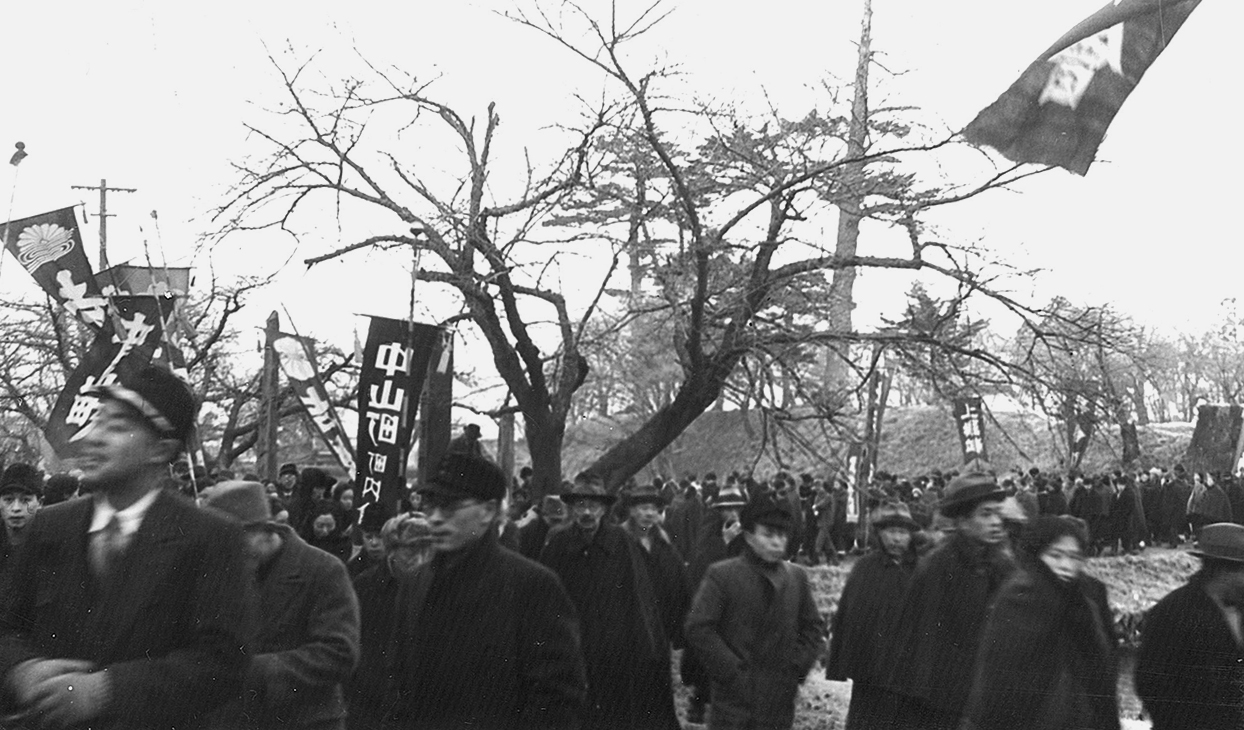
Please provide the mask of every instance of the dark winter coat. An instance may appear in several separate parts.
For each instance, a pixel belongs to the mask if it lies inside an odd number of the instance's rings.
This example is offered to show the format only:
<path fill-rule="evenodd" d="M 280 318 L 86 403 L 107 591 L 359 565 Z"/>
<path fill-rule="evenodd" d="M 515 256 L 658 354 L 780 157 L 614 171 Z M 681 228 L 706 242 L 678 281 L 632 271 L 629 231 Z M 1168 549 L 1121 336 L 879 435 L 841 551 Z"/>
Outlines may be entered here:
<path fill-rule="evenodd" d="M 1181 477 L 1174 480 L 1165 486 L 1163 500 L 1163 514 L 1166 525 L 1177 533 L 1186 532 L 1187 528 L 1187 505 L 1192 493 L 1192 486 L 1187 480 Z"/>
<path fill-rule="evenodd" d="M 1153 730 L 1202 730 L 1208 728 L 1244 728 L 1244 646 L 1237 642 L 1219 608 L 1204 590 L 1204 578 L 1198 573 L 1184 586 L 1173 591 L 1155 605 L 1145 616 L 1135 675 L 1136 690 L 1153 722 Z"/>
<path fill-rule="evenodd" d="M 956 532 L 922 558 L 912 579 L 895 634 L 894 653 L 889 656 L 892 686 L 900 693 L 917 701 L 923 707 L 948 717 L 960 715 L 967 701 L 973 680 L 980 635 L 990 602 L 1014 568 L 1012 560 L 997 546 L 985 547 Z"/>
<path fill-rule="evenodd" d="M 1110 518 L 1112 525 L 1112 536 L 1123 541 L 1127 544 L 1135 545 L 1146 538 L 1146 523 L 1144 510 L 1140 495 L 1136 487 L 1129 484 L 1125 486 L 1115 494 L 1111 507 Z"/>
<path fill-rule="evenodd" d="M 831 624 L 831 637 L 826 667 L 826 679 L 841 681 L 850 679 L 856 682 L 884 685 L 887 679 L 889 648 L 916 565 L 916 555 L 912 550 L 901 560 L 895 560 L 882 550 L 876 550 L 860 558 L 854 565 L 839 599 L 838 607 Z"/>
<path fill-rule="evenodd" d="M 223 518 L 171 492 L 161 492 L 150 506 L 137 532 L 131 537 L 114 582 L 101 586 L 93 575 L 88 560 L 88 530 L 95 507 L 92 499 L 76 499 L 40 510 L 28 528 L 31 532 L 16 561 L 10 591 L 0 597 L 0 676 L 6 676 L 17 664 L 35 657 L 88 659 L 108 671 L 110 683 L 109 720 L 96 724 L 95 729 L 195 728 L 203 714 L 227 701 L 238 691 L 254 624 L 241 530 Z M 0 714 L 12 711 L 11 707 L 0 707 Z"/>
<path fill-rule="evenodd" d="M 436 730 L 468 728 L 475 730 L 576 730 L 580 727 L 585 684 L 576 610 L 556 576 L 546 568 L 498 545 L 495 532 L 489 530 L 475 543 L 453 553 L 440 554 L 399 586 L 391 670 L 394 692 L 391 727 Z"/>
<path fill-rule="evenodd" d="M 365 572 L 378 565 L 380 561 L 375 560 L 365 548 L 360 551 L 346 563 L 347 571 L 352 581 Z"/>
<path fill-rule="evenodd" d="M 695 559 L 695 551 L 700 539 L 702 525 L 707 508 L 701 496 L 697 492 L 685 497 L 682 501 L 671 506 L 667 512 L 664 524 L 671 542 L 688 564 Z"/>
<path fill-rule="evenodd" d="M 392 662 L 390 652 L 395 616 L 395 605 L 399 584 L 386 561 L 379 561 L 355 578 L 353 584 L 359 602 L 360 618 L 360 659 L 356 672 L 347 686 L 346 696 L 348 708 L 347 727 L 353 730 L 377 730 L 381 725 L 387 692 L 390 684 L 389 670 Z"/>
<path fill-rule="evenodd" d="M 344 728 L 346 712 L 343 684 L 350 679 L 359 661 L 359 606 L 344 564 L 333 556 L 306 544 L 289 526 L 278 526 L 284 544 L 271 563 L 261 569 L 255 586 L 260 622 L 253 652 L 238 699 L 216 713 L 214 725 L 229 728 L 309 727 L 318 728 Z"/>
<path fill-rule="evenodd" d="M 657 527 L 657 531 L 651 542 L 651 550 L 644 549 L 641 541 L 640 546 L 657 603 L 657 609 L 667 638 L 674 648 L 682 648 L 685 644 L 683 636 L 683 622 L 690 605 L 691 596 L 689 590 L 685 562 L 668 537 Z"/>
<path fill-rule="evenodd" d="M 892 653 L 890 646 L 916 564 L 915 551 L 909 551 L 902 560 L 896 560 L 880 549 L 868 554 L 856 562 L 844 587 L 831 625 L 829 649 L 826 664 L 826 679 L 837 681 L 853 680 L 852 697 L 846 724 L 847 730 L 889 729 L 898 719 L 897 697 L 886 685 L 888 672 L 887 659 Z"/>
<path fill-rule="evenodd" d="M 1223 486 L 1230 504 L 1233 521 L 1239 524 L 1244 524 L 1244 485 L 1237 478 L 1229 478 Z"/>
<path fill-rule="evenodd" d="M 685 627 L 688 643 L 694 648 L 712 681 L 711 730 L 766 730 L 792 727 L 797 689 L 824 648 L 825 625 L 815 605 L 804 569 L 786 562 L 771 564 L 762 561 L 748 548 L 741 556 L 711 565 L 696 594 Z"/>
<path fill-rule="evenodd" d="M 673 705 L 669 668 L 669 644 L 641 546 L 621 526 L 603 524 L 589 536 L 575 526 L 553 534 L 541 555 L 541 561 L 558 575 L 580 616 L 580 636 L 588 683 L 586 725 L 594 729 L 621 728 L 679 728 Z"/>
<path fill-rule="evenodd" d="M 1117 693 L 1116 643 L 1104 584 L 1086 575 L 1064 585 L 1042 562 L 1033 559 L 1002 586 L 988 615 L 980 643 L 972 692 L 965 713 L 964 730 L 1115 730 L 1119 728 Z"/>
<path fill-rule="evenodd" d="M 550 528 L 549 524 L 541 517 L 537 517 L 518 529 L 518 542 L 520 554 L 532 560 L 537 560 L 546 542 Z"/>
<path fill-rule="evenodd" d="M 1040 514 L 1049 515 L 1062 515 L 1067 514 L 1069 510 L 1066 498 L 1062 491 L 1052 491 L 1043 492 L 1038 496 Z"/>

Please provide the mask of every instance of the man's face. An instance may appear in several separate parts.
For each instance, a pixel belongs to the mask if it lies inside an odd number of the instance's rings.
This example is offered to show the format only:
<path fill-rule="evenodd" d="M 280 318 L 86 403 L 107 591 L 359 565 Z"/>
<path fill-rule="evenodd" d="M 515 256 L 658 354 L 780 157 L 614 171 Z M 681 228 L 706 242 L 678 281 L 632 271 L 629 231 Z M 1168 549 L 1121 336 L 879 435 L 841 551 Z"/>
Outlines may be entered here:
<path fill-rule="evenodd" d="M 878 533 L 881 544 L 885 552 L 892 557 L 899 558 L 908 550 L 912 539 L 911 531 L 905 527 L 897 526 L 888 526 L 882 528 Z"/>
<path fill-rule="evenodd" d="M 1002 542 L 1006 534 L 1004 528 L 1002 513 L 1002 503 L 995 501 L 986 501 L 977 505 L 969 515 L 957 519 L 957 531 L 969 538 L 986 545 L 995 545 Z"/>
<path fill-rule="evenodd" d="M 452 552 L 463 549 L 478 540 L 492 527 L 499 509 L 497 501 L 484 502 L 468 498 L 454 498 L 432 493 L 425 493 L 421 502 L 431 528 L 433 550 L 440 552 Z"/>
<path fill-rule="evenodd" d="M 593 499 L 580 499 L 573 502 L 570 506 L 570 511 L 573 522 L 578 528 L 588 532 L 593 532 L 599 527 L 606 511 L 606 506 L 600 501 Z"/>
<path fill-rule="evenodd" d="M 745 540 L 759 558 L 767 563 L 778 563 L 785 559 L 789 535 L 786 530 L 781 529 L 762 524 L 756 524 L 754 532 L 743 532 Z"/>
<path fill-rule="evenodd" d="M 370 559 L 378 560 L 384 557 L 384 544 L 379 531 L 365 531 L 363 534 L 363 547 Z"/>
<path fill-rule="evenodd" d="M 281 492 L 287 494 L 292 492 L 297 480 L 296 475 L 287 473 L 279 476 L 279 483 Z"/>
<path fill-rule="evenodd" d="M 650 529 L 660 521 L 661 512 L 657 505 L 650 503 L 642 503 L 631 506 L 629 511 L 630 517 L 641 530 L 646 531 Z"/>
<path fill-rule="evenodd" d="M 124 486 L 132 479 L 150 469 L 152 465 L 168 463 L 172 455 L 168 441 L 161 440 L 152 428 L 131 408 L 115 401 L 104 400 L 92 422 L 79 442 L 79 467 L 82 472 L 81 481 L 92 489 L 107 494 L 117 486 Z"/>
<path fill-rule="evenodd" d="M 0 495 L 0 515 L 3 519 L 6 527 L 13 531 L 18 531 L 24 528 L 40 507 L 39 498 L 35 495 L 19 491 L 9 491 Z"/>

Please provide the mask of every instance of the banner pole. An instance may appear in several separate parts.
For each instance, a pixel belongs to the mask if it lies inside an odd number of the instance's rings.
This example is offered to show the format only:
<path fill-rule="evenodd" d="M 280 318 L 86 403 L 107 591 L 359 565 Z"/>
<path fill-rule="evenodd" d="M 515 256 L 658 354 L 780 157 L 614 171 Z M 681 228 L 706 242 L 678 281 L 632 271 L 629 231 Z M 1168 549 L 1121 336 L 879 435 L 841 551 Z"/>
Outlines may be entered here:
<path fill-rule="evenodd" d="M 15 197 L 19 178 L 20 162 L 29 154 L 24 151 L 25 145 L 20 141 L 16 143 L 16 151 L 10 159 L 10 163 L 14 169 L 11 177 L 10 194 L 6 218 L 2 234 L 0 234 L 0 244 L 7 248 L 9 231 L 15 202 Z M 0 275 L 2 275 L 4 259 L 3 252 L 0 252 Z"/>

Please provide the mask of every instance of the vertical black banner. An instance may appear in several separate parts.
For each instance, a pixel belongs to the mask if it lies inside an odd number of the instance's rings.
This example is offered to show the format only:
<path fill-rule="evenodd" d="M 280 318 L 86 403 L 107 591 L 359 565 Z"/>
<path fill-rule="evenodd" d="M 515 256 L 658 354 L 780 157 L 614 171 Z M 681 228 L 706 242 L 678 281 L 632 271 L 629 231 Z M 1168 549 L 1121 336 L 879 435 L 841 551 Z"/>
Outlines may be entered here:
<path fill-rule="evenodd" d="M 391 511 L 404 494 L 407 460 L 416 420 L 419 400 L 433 351 L 441 335 L 440 327 L 372 316 L 361 364 L 358 407 L 359 419 L 356 465 L 357 469 L 356 484 L 359 500 L 364 503 L 380 503 Z"/>
<path fill-rule="evenodd" d="M 98 407 L 98 399 L 87 392 L 94 386 L 112 383 L 147 366 L 162 346 L 162 324 L 172 303 L 169 299 L 146 296 L 121 296 L 110 299 L 112 314 L 104 323 L 84 358 L 68 379 L 50 414 L 45 436 L 59 456 L 70 454 L 70 441 L 93 418 Z"/>
<path fill-rule="evenodd" d="M 955 398 L 953 405 L 953 412 L 961 444 L 965 464 L 977 459 L 988 462 L 984 436 L 984 423 L 982 402 L 980 397 Z"/>

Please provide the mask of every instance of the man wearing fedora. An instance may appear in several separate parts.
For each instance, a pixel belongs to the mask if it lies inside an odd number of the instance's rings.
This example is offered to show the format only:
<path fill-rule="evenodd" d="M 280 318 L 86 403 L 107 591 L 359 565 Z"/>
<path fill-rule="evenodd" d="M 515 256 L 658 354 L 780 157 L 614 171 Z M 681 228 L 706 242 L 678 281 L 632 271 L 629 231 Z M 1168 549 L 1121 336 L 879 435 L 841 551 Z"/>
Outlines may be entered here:
<path fill-rule="evenodd" d="M 954 523 L 954 532 L 921 560 L 911 581 L 894 637 L 893 652 L 889 658 L 891 686 L 903 696 L 908 725 L 925 730 L 957 730 L 972 685 L 979 638 L 991 599 L 1015 567 L 1008 550 L 1003 513 L 1006 493 L 984 463 L 973 463 L 950 482 L 939 505 L 939 512 Z"/>
<path fill-rule="evenodd" d="M 392 691 L 385 728 L 462 728 L 536 730 L 568 730 L 580 728 L 585 681 L 575 607 L 552 571 L 499 545 L 496 527 L 509 477 L 493 462 L 473 454 L 447 453 L 419 492 L 430 527 L 434 556 L 398 589 L 392 654 Z"/>
<path fill-rule="evenodd" d="M 919 528 L 905 503 L 894 502 L 881 505 L 870 515 L 870 524 L 881 549 L 872 551 L 856 562 L 843 589 L 832 624 L 831 639 L 826 666 L 826 677 L 833 681 L 852 680 L 852 694 L 846 722 L 847 730 L 893 729 L 901 716 L 901 697 L 888 685 L 890 642 L 895 632 L 907 589 L 915 570 L 916 562 L 913 535 Z"/>
<path fill-rule="evenodd" d="M 710 730 L 754 728 L 778 729 L 792 727 L 798 688 L 824 648 L 825 625 L 816 606 L 805 570 L 784 560 L 795 518 L 787 499 L 761 493 L 750 500 L 740 515 L 746 547 L 741 555 L 710 566 L 696 594 L 685 624 L 687 643 L 692 646 L 712 681 L 712 701 L 707 724 Z"/>
<path fill-rule="evenodd" d="M 18 553 L 10 590 L 0 599 L 0 675 L 3 679 L 5 716 L 41 728 L 197 728 L 197 719 L 238 692 L 252 630 L 242 530 L 222 516 L 206 512 L 162 485 L 169 481 L 169 466 L 182 451 L 195 419 L 195 401 L 188 387 L 166 370 L 149 367 L 95 390 L 101 402 L 93 419 L 77 437 L 82 482 L 93 491 L 93 498 L 74 500 L 43 509 L 32 522 L 24 549 Z"/>
<path fill-rule="evenodd" d="M 1203 526 L 1193 553 L 1202 560 L 1202 567 L 1185 585 L 1169 593 L 1145 615 L 1135 676 L 1136 690 L 1156 730 L 1183 730 L 1244 727 L 1244 527 L 1230 522 Z"/>
<path fill-rule="evenodd" d="M 679 729 L 674 709 L 669 667 L 669 639 L 661 619 L 656 596 L 639 543 L 622 528 L 606 522 L 605 514 L 616 498 L 606 490 L 601 477 L 584 472 L 576 477 L 570 490 L 562 495 L 572 514 L 569 527 L 552 535 L 540 559 L 558 575 L 578 610 L 588 685 L 586 725 L 594 729 Z"/>
<path fill-rule="evenodd" d="M 281 727 L 323 730 L 343 730 L 346 712 L 343 688 L 359 662 L 359 605 L 343 562 L 303 541 L 289 525 L 273 523 L 265 488 L 258 482 L 227 481 L 201 491 L 201 503 L 228 516 L 243 528 L 256 595 L 259 625 L 241 691 L 235 701 L 216 713 L 223 728 L 257 728 Z"/>
<path fill-rule="evenodd" d="M 0 576 L 5 575 L 10 564 L 13 552 L 24 544 L 29 532 L 28 527 L 41 506 L 43 491 L 43 480 L 39 471 L 29 464 L 19 463 L 10 464 L 0 476 L 0 516 L 3 520 L 4 528 L 0 534 Z M 0 590 L 4 584 L 0 581 Z"/>
<path fill-rule="evenodd" d="M 742 554 L 746 544 L 740 519 L 741 511 L 748 503 L 738 484 L 736 477 L 731 475 L 724 488 L 717 491 L 708 501 L 709 510 L 703 519 L 694 556 L 690 559 L 688 575 L 690 592 L 694 595 L 710 565 Z M 711 700 L 711 683 L 693 647 L 688 645 L 681 656 L 680 675 L 682 682 L 690 688 L 691 694 L 688 710 L 688 720 L 698 725 L 704 721 L 707 706 Z"/>

